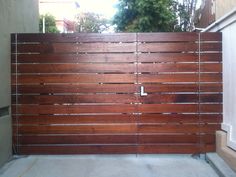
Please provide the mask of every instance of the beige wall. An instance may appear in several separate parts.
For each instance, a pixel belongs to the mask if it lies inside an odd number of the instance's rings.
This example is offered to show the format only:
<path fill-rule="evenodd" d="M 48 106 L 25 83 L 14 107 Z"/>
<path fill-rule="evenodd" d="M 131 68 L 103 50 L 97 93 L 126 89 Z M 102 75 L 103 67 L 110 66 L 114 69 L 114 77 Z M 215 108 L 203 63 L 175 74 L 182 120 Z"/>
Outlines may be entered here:
<path fill-rule="evenodd" d="M 38 32 L 38 0 L 0 0 L 0 108 L 10 106 L 10 33 Z M 10 158 L 12 150 L 11 143 L 12 136 L 11 131 L 11 115 L 0 116 L 0 166 Z"/>
<path fill-rule="evenodd" d="M 236 6 L 236 0 L 216 0 L 215 10 L 216 14 L 216 20 L 217 20 L 234 9 Z"/>
<path fill-rule="evenodd" d="M 236 172 L 236 111 L 235 107 L 236 103 L 236 81 L 235 77 L 236 69 L 236 52 L 235 48 L 236 44 L 236 9 L 234 6 L 234 10 L 229 14 L 223 18 L 220 19 L 206 29 L 205 31 L 210 32 L 215 32 L 217 31 L 222 32 L 223 54 L 223 121 L 220 127 L 226 132 L 219 131 L 216 138 L 217 146 L 217 152 Z"/>

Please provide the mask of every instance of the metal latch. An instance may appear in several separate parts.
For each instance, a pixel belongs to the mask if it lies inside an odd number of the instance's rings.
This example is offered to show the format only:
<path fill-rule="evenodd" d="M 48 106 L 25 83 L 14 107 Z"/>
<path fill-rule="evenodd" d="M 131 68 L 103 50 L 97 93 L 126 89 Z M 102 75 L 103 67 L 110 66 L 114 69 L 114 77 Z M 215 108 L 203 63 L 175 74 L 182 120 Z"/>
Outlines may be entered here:
<path fill-rule="evenodd" d="M 145 93 L 144 86 L 141 86 L 140 89 L 141 89 L 140 92 L 140 96 L 147 96 L 149 94 Z"/>

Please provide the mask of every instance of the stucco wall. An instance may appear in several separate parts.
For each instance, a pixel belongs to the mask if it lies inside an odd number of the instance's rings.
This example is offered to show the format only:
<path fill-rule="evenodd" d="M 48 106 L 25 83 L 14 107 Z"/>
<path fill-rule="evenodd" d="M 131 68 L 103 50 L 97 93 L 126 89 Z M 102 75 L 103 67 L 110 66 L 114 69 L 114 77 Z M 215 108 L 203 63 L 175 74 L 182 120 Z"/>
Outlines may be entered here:
<path fill-rule="evenodd" d="M 236 0 L 216 0 L 215 9 L 216 12 L 215 13 L 216 19 L 214 20 L 217 20 L 223 16 L 228 13 L 232 10 L 233 10 L 234 7 L 236 7 Z"/>
<path fill-rule="evenodd" d="M 222 128 L 226 133 L 222 132 L 218 132 L 216 140 L 217 142 L 217 153 L 236 171 L 236 163 L 235 165 L 236 159 L 236 52 L 235 48 L 236 44 L 236 6 L 232 11 L 224 16 L 206 29 L 205 31 L 213 32 L 218 31 L 222 32 L 223 38 L 222 40 L 223 44 L 223 119 Z M 228 143 L 221 143 L 226 142 Z"/>
<path fill-rule="evenodd" d="M 10 33 L 38 32 L 38 17 L 39 19 L 38 10 L 38 0 L 0 0 L 0 109 L 4 107 L 10 106 L 10 50 Z M 11 157 L 12 148 L 11 141 L 12 137 L 11 130 L 11 115 L 6 115 L 2 116 L 2 118 L 0 114 L 0 166 Z"/>

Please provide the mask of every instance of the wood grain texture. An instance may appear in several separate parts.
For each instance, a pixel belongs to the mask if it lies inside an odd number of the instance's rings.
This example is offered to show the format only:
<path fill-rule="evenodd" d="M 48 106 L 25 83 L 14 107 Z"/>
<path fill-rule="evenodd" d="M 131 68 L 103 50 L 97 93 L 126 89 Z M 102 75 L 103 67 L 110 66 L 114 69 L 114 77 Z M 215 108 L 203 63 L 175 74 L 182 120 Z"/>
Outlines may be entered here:
<path fill-rule="evenodd" d="M 89 73 L 87 74 L 57 74 L 37 75 L 19 75 L 18 78 L 18 83 L 21 84 L 32 84 L 57 83 L 135 83 L 137 77 L 133 74 L 93 74 Z M 13 76 L 11 81 L 15 82 L 15 77 Z"/>
<path fill-rule="evenodd" d="M 12 78 L 11 82 L 12 100 L 13 144 L 17 154 L 98 154 L 189 153 L 203 153 L 215 151 L 215 131 L 220 129 L 220 125 L 222 121 L 222 37 L 221 33 L 126 33 L 104 34 L 83 33 L 79 34 L 11 34 L 11 66 Z M 140 96 L 140 86 L 144 86 L 147 96 Z"/>
<path fill-rule="evenodd" d="M 125 53 L 110 53 L 112 54 L 106 53 L 107 54 L 101 53 L 97 53 L 95 54 L 17 54 L 17 63 L 29 63 L 27 64 L 36 63 L 40 64 L 49 63 L 98 63 L 120 63 L 135 62 L 136 58 L 135 54 Z M 15 55 L 16 54 L 12 54 L 12 63 L 16 63 Z"/>

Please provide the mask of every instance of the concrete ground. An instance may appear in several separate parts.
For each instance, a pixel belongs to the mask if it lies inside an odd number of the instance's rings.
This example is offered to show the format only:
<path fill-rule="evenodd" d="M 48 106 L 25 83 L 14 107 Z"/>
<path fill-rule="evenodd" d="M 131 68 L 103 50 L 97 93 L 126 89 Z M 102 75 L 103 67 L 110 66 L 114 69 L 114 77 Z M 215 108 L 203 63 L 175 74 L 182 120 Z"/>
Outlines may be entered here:
<path fill-rule="evenodd" d="M 189 155 L 115 155 L 77 155 L 73 156 L 28 156 L 13 160 L 5 165 L 0 170 L 0 177 L 219 177 L 216 173 L 206 161 L 202 159 L 197 159 L 193 158 Z"/>

